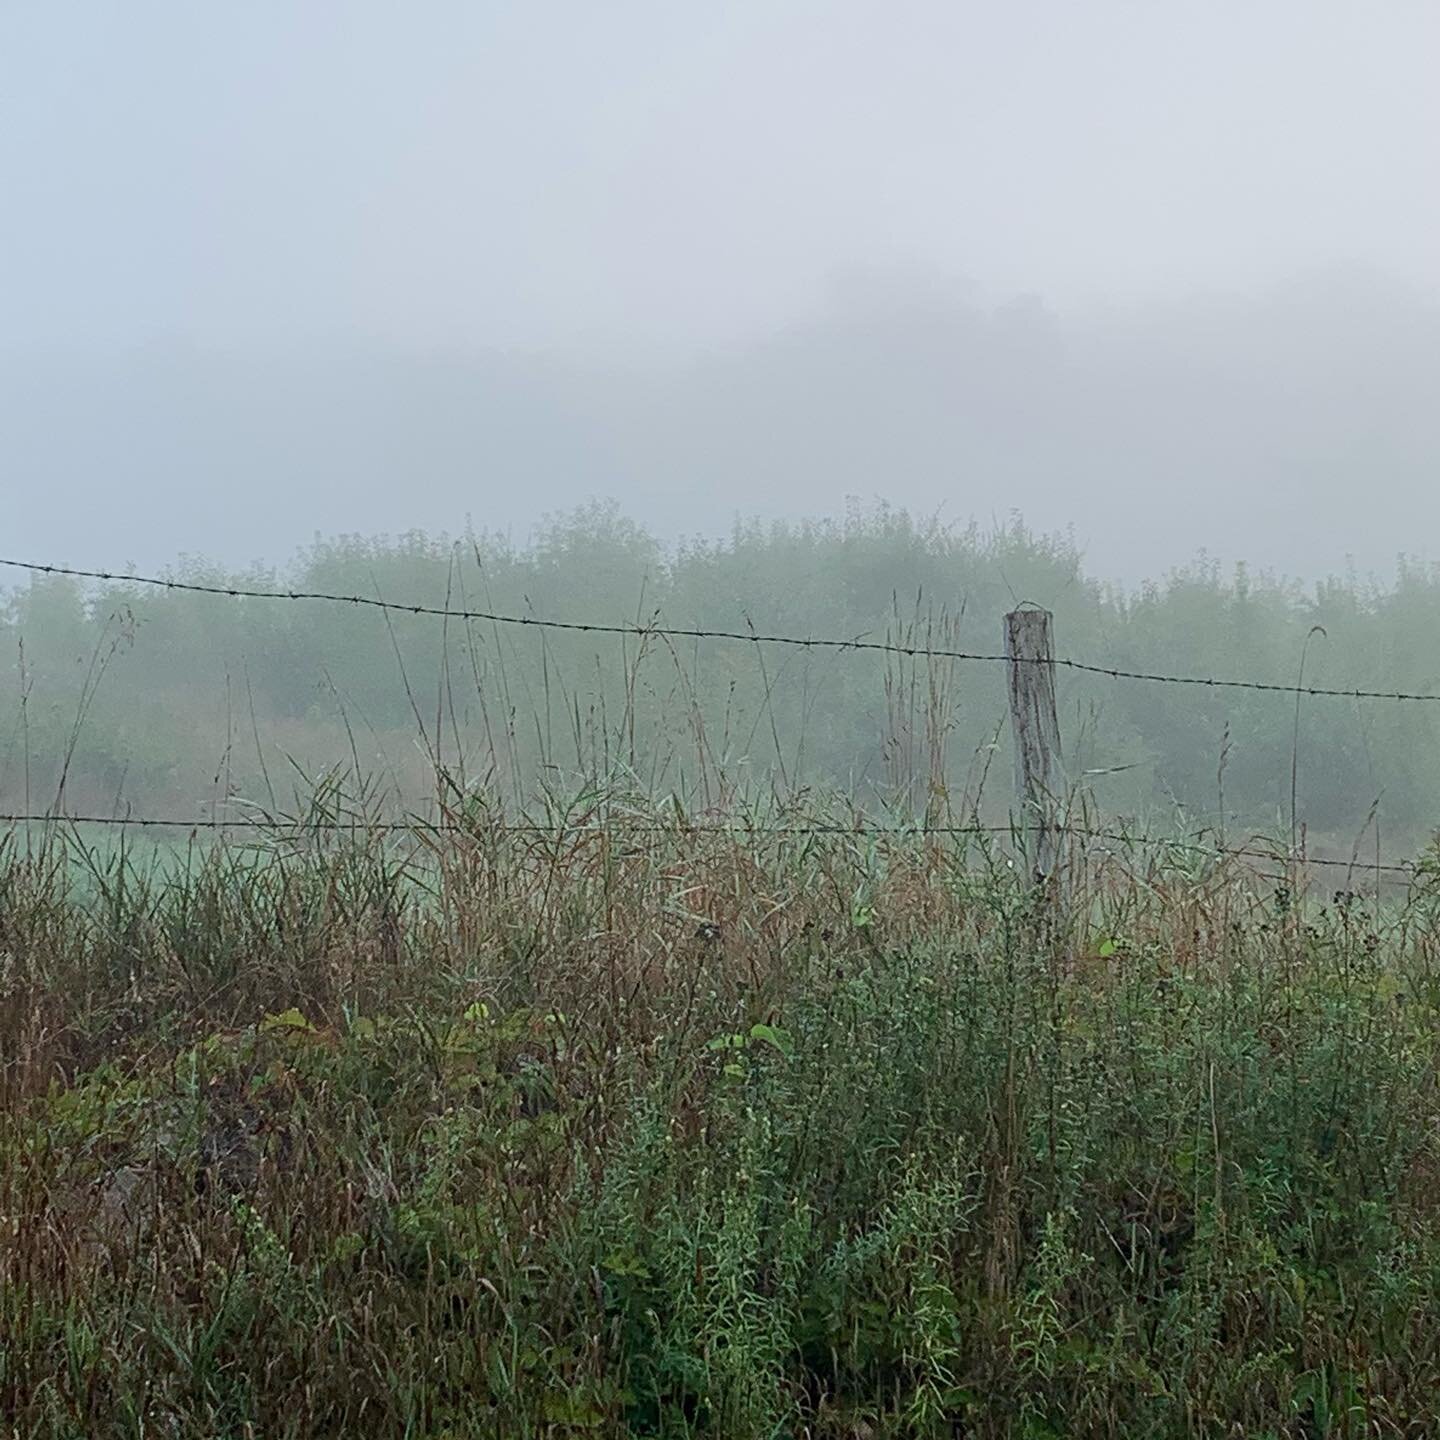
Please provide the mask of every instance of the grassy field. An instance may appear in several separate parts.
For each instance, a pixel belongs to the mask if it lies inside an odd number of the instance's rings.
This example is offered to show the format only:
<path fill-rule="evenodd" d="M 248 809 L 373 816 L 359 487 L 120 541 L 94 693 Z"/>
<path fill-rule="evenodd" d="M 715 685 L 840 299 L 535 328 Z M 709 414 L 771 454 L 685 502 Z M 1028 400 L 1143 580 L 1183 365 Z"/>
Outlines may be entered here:
<path fill-rule="evenodd" d="M 703 834 L 657 816 L 651 829 L 614 824 L 554 835 L 475 830 L 408 845 L 352 836 L 197 852 L 157 870 L 109 857 L 82 874 L 63 845 L 0 847 L 0 1421 L 14 1437 L 552 1437 L 1225 1436 L 1430 1435 L 1440 1430 L 1440 890 L 1389 905 L 1177 851 L 1094 854 L 1077 861 L 1063 909 L 1042 906 L 998 849 L 915 837 Z"/>

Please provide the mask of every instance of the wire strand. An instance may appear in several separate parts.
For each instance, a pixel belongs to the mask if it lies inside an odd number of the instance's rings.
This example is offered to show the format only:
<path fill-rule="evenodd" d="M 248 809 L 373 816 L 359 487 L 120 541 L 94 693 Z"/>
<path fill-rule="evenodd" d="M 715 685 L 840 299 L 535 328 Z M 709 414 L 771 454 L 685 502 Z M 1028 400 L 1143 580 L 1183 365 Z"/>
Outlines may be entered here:
<path fill-rule="evenodd" d="M 244 830 L 299 833 L 416 834 L 480 834 L 487 831 L 508 834 L 548 835 L 621 833 L 683 836 L 696 834 L 740 837 L 785 837 L 846 836 L 903 839 L 1010 835 L 1018 828 L 1010 825 L 879 825 L 868 823 L 753 824 L 741 821 L 719 824 L 692 824 L 678 819 L 674 824 L 623 820 L 539 822 L 494 821 L 471 824 L 454 821 L 351 821 L 339 819 L 242 819 L 116 816 L 88 814 L 0 813 L 0 825 L 47 824 L 62 826 L 187 829 L 194 832 Z M 1073 837 L 1148 848 L 1171 848 L 1209 856 L 1258 859 L 1273 863 L 1344 869 L 1352 873 L 1388 872 L 1414 876 L 1419 871 L 1415 863 L 1392 861 L 1374 863 L 1305 856 L 1299 858 L 1256 846 L 1211 845 L 1169 836 L 1137 835 L 1123 831 L 1061 826 L 1060 833 Z"/>
<path fill-rule="evenodd" d="M 751 631 L 559 620 L 497 612 L 395 602 L 369 596 L 313 590 L 277 591 L 84 569 L 0 557 L 0 566 L 38 574 L 55 575 L 241 599 L 331 602 L 393 613 L 447 618 L 587 634 L 715 640 L 843 651 L 864 651 L 967 662 L 1045 664 L 1116 680 L 1270 693 L 1309 697 L 1440 703 L 1440 693 L 1311 686 L 1293 683 L 1253 681 L 1223 677 L 1184 675 L 1107 666 L 1067 657 L 1035 658 L 925 646 L 909 646 L 864 638 L 804 637 Z"/>

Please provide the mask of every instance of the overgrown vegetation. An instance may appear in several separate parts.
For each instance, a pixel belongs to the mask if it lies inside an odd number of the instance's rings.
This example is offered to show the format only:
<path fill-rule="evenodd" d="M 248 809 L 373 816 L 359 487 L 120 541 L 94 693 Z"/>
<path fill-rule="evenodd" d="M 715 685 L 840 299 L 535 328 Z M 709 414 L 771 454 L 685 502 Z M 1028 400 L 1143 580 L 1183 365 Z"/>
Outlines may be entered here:
<path fill-rule="evenodd" d="M 1392 593 L 1339 584 L 1310 594 L 1202 569 L 1134 598 L 1091 585 L 1064 544 L 925 528 L 888 513 L 662 555 L 644 533 L 603 509 L 557 525 L 531 550 L 425 541 L 321 544 L 276 584 L 563 618 L 649 620 L 820 635 L 890 635 L 900 654 L 771 651 L 741 643 L 608 639 L 310 605 L 39 582 L 8 602 L 15 680 L 0 792 L 13 810 L 172 809 L 225 821 L 213 845 L 40 821 L 0 837 L 0 1422 L 25 1440 L 102 1437 L 687 1437 L 1284 1437 L 1426 1435 L 1440 1429 L 1440 887 L 1432 848 L 1406 893 L 1342 859 L 1322 891 L 1305 872 L 1303 827 L 1327 829 L 1336 854 L 1375 859 L 1383 825 L 1418 842 L 1434 815 L 1433 706 L 1292 705 L 1269 695 L 1096 682 L 1062 671 L 1069 850 L 1054 894 L 1035 890 L 1017 836 L 957 832 L 1005 815 L 1002 672 L 933 652 L 995 649 L 1000 614 L 1023 598 L 1052 604 L 1064 649 L 1119 666 L 1283 679 L 1306 654 L 1310 682 L 1430 689 L 1411 627 L 1429 623 L 1440 586 L 1408 571 Z M 1271 865 L 1224 849 L 1266 823 L 1290 837 Z M 1126 811 L 1157 833 L 1181 815 L 1188 841 L 1124 842 Z"/>
<path fill-rule="evenodd" d="M 496 808 L 452 813 L 462 831 L 405 839 L 308 831 L 198 851 L 161 873 L 117 851 L 85 857 L 57 832 L 0 846 L 0 1414 L 15 1437 L 723 1437 L 1424 1435 L 1440 1426 L 1439 900 L 1423 876 L 1403 908 L 1218 865 L 1190 850 L 1074 854 L 1065 911 L 1043 908 L 999 850 L 913 836 L 702 834 L 670 810 L 581 797 L 565 830 L 505 831 Z"/>

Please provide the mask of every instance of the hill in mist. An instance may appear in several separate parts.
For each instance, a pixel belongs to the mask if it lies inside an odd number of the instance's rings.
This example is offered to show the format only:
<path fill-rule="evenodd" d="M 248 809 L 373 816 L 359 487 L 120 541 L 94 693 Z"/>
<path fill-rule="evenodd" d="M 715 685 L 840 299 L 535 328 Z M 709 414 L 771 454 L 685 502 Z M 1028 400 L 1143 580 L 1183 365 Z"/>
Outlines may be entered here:
<path fill-rule="evenodd" d="M 1297 574 L 1390 569 L 1399 551 L 1426 553 L 1440 526 L 1440 305 L 1370 272 L 1338 270 L 1255 293 L 1210 294 L 1125 310 L 1058 313 L 1034 296 L 986 306 L 961 290 L 909 272 L 871 272 L 836 286 L 826 306 L 752 342 L 686 356 L 610 363 L 540 352 L 414 353 L 346 340 L 282 350 L 150 347 L 121 351 L 10 353 L 0 363 L 0 454 L 15 482 L 20 533 L 51 557 L 156 564 L 185 549 L 227 559 L 281 558 L 314 533 L 478 526 L 526 534 L 541 514 L 607 494 L 666 536 L 724 532 L 739 513 L 773 517 L 838 512 L 848 496 L 875 497 L 958 520 L 1022 511 L 1040 529 L 1072 528 L 1095 573 L 1135 582 L 1207 550 Z"/>

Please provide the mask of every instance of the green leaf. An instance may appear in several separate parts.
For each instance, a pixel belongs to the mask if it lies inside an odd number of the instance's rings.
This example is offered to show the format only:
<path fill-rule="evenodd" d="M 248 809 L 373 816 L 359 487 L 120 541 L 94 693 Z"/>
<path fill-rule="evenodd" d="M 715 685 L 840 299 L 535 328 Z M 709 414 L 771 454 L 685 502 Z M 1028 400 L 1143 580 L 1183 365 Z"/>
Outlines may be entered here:
<path fill-rule="evenodd" d="M 601 1265 L 604 1270 L 613 1275 L 641 1278 L 649 1278 L 650 1271 L 641 1258 L 630 1249 L 618 1249 L 610 1252 L 602 1259 Z"/>
<path fill-rule="evenodd" d="M 594 1429 L 605 1424 L 605 1415 L 594 1403 L 583 1396 L 564 1393 L 547 1395 L 542 1402 L 542 1410 L 545 1418 L 551 1425 L 562 1425 L 567 1428 Z"/>
<path fill-rule="evenodd" d="M 765 1024 L 755 1024 L 750 1031 L 751 1039 L 771 1046 L 787 1060 L 793 1060 L 796 1052 L 792 1038 L 787 1031 Z"/>
<path fill-rule="evenodd" d="M 267 1015 L 261 1023 L 259 1028 L 263 1033 L 279 1030 L 313 1032 L 315 1028 L 297 1008 L 292 1007 L 282 1012 Z"/>

